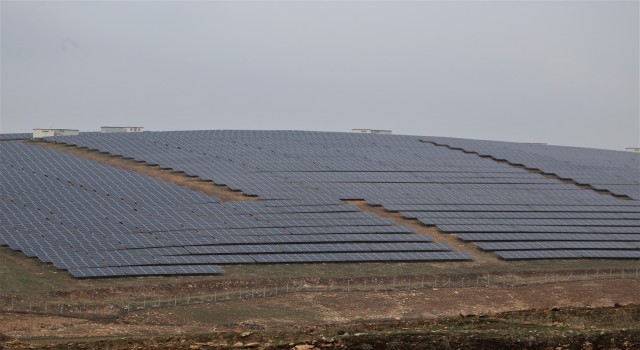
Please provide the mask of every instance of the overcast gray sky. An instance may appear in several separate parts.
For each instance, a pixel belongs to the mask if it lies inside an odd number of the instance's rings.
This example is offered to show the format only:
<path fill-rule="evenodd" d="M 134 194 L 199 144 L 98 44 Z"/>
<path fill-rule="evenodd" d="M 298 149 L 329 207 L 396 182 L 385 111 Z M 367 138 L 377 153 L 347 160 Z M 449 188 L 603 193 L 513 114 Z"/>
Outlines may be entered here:
<path fill-rule="evenodd" d="M 303 2 L 114 2 L 17 2 L 1 1 L 1 97 L 0 132 L 26 132 L 35 127 L 77 128 L 91 131 L 105 125 L 145 126 L 147 130 L 221 129 L 279 129 L 348 131 L 352 128 L 391 128 L 395 133 L 533 142 L 615 149 L 639 145 L 640 124 L 639 55 L 639 1 L 576 2 Z"/>

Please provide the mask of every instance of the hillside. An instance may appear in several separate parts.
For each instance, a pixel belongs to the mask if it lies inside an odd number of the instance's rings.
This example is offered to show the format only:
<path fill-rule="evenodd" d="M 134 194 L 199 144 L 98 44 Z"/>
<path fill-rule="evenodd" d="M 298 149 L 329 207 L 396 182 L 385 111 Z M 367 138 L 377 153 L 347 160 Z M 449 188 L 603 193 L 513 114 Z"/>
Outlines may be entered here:
<path fill-rule="evenodd" d="M 0 334 L 7 348 L 68 347 L 103 348 L 288 348 L 388 348 L 451 347 L 481 348 L 560 347 L 633 348 L 638 342 L 640 219 L 638 155 L 621 152 L 538 145 L 428 137 L 287 131 L 179 131 L 120 134 L 83 133 L 79 136 L 29 140 L 20 135 L 0 137 L 1 220 L 0 251 Z"/>

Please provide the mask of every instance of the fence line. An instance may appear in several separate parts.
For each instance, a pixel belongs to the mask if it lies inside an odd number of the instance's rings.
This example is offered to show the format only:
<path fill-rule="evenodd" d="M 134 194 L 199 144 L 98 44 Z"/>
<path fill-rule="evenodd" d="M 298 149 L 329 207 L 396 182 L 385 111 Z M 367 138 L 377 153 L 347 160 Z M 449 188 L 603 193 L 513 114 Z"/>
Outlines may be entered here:
<path fill-rule="evenodd" d="M 488 275 L 425 275 L 396 277 L 389 280 L 382 277 L 333 279 L 323 283 L 313 284 L 306 279 L 284 281 L 272 284 L 234 289 L 223 289 L 210 292 L 159 297 L 143 297 L 135 300 L 73 303 L 69 302 L 36 302 L 22 298 L 14 298 L 0 306 L 0 310 L 9 312 L 66 316 L 88 318 L 114 318 L 125 313 L 152 308 L 164 308 L 209 303 L 217 303 L 264 298 L 296 293 L 315 292 L 388 292 L 393 291 L 448 288 L 510 288 L 521 286 L 578 281 L 587 281 L 611 279 L 627 279 L 640 280 L 639 268 L 625 269 L 591 270 L 563 272 L 528 272 L 516 274 Z"/>

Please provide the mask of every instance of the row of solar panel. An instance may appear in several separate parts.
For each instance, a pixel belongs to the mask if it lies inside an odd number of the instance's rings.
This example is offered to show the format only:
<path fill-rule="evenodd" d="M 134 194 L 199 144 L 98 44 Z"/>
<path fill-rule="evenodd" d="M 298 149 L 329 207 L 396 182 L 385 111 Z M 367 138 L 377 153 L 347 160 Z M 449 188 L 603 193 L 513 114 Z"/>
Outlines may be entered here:
<path fill-rule="evenodd" d="M 640 228 L 634 227 L 621 227 L 599 226 L 537 226 L 515 225 L 439 225 L 438 228 L 444 232 L 453 233 L 626 233 L 635 234 L 640 233 Z"/>
<path fill-rule="evenodd" d="M 475 219 L 590 219 L 613 220 L 631 220 L 633 221 L 640 220 L 640 213 L 628 212 L 557 212 L 553 211 L 545 212 L 527 212 L 523 211 L 517 212 L 472 212 L 450 211 L 426 212 L 409 211 L 401 213 L 403 217 L 414 219 L 420 218 L 425 219 L 450 218 L 464 219 L 468 218 Z"/>
<path fill-rule="evenodd" d="M 526 250 L 524 251 L 497 251 L 496 254 L 501 258 L 505 260 L 518 260 L 541 259 L 575 259 L 579 258 L 594 259 L 640 259 L 640 250 L 558 250 Z"/>
<path fill-rule="evenodd" d="M 534 242 L 555 241 L 599 241 L 603 242 L 603 247 L 608 242 L 623 241 L 636 242 L 640 242 L 640 234 L 627 234 L 605 233 L 557 233 L 552 233 L 462 233 L 455 235 L 460 239 L 467 242 L 509 242 L 530 241 Z"/>
<path fill-rule="evenodd" d="M 385 253 L 313 254 L 264 255 L 256 255 L 252 256 L 254 263 L 265 263 L 269 264 L 280 263 L 324 263 L 357 262 L 404 261 L 462 261 L 471 260 L 470 256 L 464 253 L 443 252 L 425 254 L 421 253 Z M 154 275 L 199 274 L 220 274 L 225 272 L 216 265 L 203 264 L 195 265 L 156 265 L 113 267 L 82 267 L 70 268 L 69 272 L 76 277 L 83 278 L 125 276 Z"/>
<path fill-rule="evenodd" d="M 525 242 L 484 242 L 478 243 L 478 247 L 485 251 L 529 250 L 561 250 L 578 249 L 583 250 L 587 249 L 596 250 L 612 250 L 616 249 L 631 250 L 640 248 L 640 242 L 617 241 L 551 241 Z"/>
<path fill-rule="evenodd" d="M 486 204 L 482 205 L 464 204 L 455 204 L 441 205 L 437 204 L 411 205 L 392 205 L 387 204 L 383 207 L 390 211 L 397 211 L 408 212 L 412 211 L 423 212 L 510 212 L 524 212 L 528 213 L 549 212 L 590 213 L 594 212 L 601 213 L 615 213 L 626 212 L 633 213 L 640 213 L 640 206 L 637 201 L 620 201 L 625 203 L 630 202 L 634 204 L 630 205 L 608 205 L 604 204 L 600 205 L 520 205 L 498 204 Z"/>
<path fill-rule="evenodd" d="M 601 227 L 640 227 L 640 219 L 628 219 L 624 220 L 608 219 L 557 219 L 537 218 L 531 219 L 521 218 L 515 219 L 493 218 L 430 218 L 418 217 L 417 219 L 425 225 L 436 225 L 440 226 L 449 225 L 470 225 L 474 226 L 497 225 L 537 226 L 586 227 L 590 226 Z"/>

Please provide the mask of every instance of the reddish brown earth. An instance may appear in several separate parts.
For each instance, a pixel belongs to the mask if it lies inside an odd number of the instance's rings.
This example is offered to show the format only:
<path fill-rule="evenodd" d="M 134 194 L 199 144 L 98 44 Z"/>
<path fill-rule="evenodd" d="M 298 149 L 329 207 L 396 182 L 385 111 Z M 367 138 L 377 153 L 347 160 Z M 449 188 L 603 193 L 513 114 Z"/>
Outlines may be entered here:
<path fill-rule="evenodd" d="M 340 325 L 354 324 L 354 320 L 363 320 L 355 325 L 383 323 L 393 320 L 404 322 L 419 320 L 434 322 L 435 326 L 442 322 L 446 323 L 459 318 L 491 317 L 515 310 L 546 310 L 570 308 L 583 308 L 593 310 L 621 305 L 636 305 L 640 304 L 640 280 L 609 280 L 605 281 L 587 281 L 513 287 L 443 288 L 395 291 L 341 292 L 304 292 L 250 300 L 210 303 L 164 308 L 151 308 L 100 319 L 46 315 L 19 314 L 7 312 L 0 313 L 0 333 L 13 339 L 24 339 L 22 345 L 29 344 L 28 339 L 47 338 L 46 343 L 55 343 L 61 340 L 90 337 L 147 337 L 157 336 L 255 330 L 281 330 L 287 334 L 302 327 L 316 327 L 327 324 Z M 521 316 L 523 320 L 529 317 L 538 325 L 571 329 L 582 332 L 601 328 L 598 324 L 608 327 L 617 322 L 617 328 L 639 329 L 640 313 L 635 306 L 625 318 L 617 317 L 611 320 L 590 319 L 589 314 L 564 320 L 551 318 L 541 321 L 539 316 Z M 86 299 L 91 298 L 91 293 L 86 293 Z"/>

